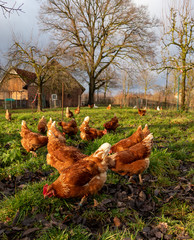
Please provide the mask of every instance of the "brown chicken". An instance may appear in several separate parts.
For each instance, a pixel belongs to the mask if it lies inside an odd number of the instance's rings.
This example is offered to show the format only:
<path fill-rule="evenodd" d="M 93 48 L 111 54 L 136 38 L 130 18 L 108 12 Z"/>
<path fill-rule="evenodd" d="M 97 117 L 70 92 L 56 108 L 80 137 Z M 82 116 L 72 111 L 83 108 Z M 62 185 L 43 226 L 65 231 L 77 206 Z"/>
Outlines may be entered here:
<path fill-rule="evenodd" d="M 80 112 L 80 107 L 78 106 L 75 110 L 75 114 L 79 114 Z"/>
<path fill-rule="evenodd" d="M 37 149 L 42 147 L 46 145 L 47 145 L 48 141 L 48 137 L 46 136 L 44 136 L 39 133 L 35 133 L 30 130 L 27 126 L 26 122 L 23 120 L 22 119 L 21 133 L 20 131 L 21 138 L 22 136 L 21 143 L 22 145 L 27 152 L 31 152 L 34 156 L 37 156 L 35 152 Z"/>
<path fill-rule="evenodd" d="M 59 138 L 60 140 L 61 141 L 65 143 L 66 142 L 65 133 L 61 133 L 59 129 L 56 127 L 56 122 L 54 122 L 56 121 L 52 122 L 52 118 L 51 117 L 47 125 L 48 130 L 47 133 L 47 137 L 48 135 L 48 131 L 50 130 L 54 133 L 55 137 Z"/>
<path fill-rule="evenodd" d="M 109 156 L 109 161 L 110 165 L 109 168 L 113 171 L 117 172 L 121 175 L 126 175 L 130 177 L 131 180 L 132 176 L 138 174 L 139 178 L 140 184 L 142 184 L 142 180 L 141 175 L 149 166 L 149 158 L 151 151 L 153 143 L 153 136 L 154 135 L 150 134 L 140 142 L 135 145 L 131 147 L 127 150 L 118 152 L 114 154 Z"/>
<path fill-rule="evenodd" d="M 39 121 L 38 126 L 38 131 L 41 133 L 46 133 L 47 129 L 47 122 L 45 118 L 44 119 L 44 115 Z"/>
<path fill-rule="evenodd" d="M 77 123 L 76 123 L 75 119 L 73 119 L 67 123 L 62 121 L 57 124 L 62 127 L 62 131 L 69 136 L 76 135 L 78 131 Z"/>
<path fill-rule="evenodd" d="M 66 110 L 66 118 L 70 118 L 73 117 L 73 112 L 69 110 L 69 107 L 67 107 Z"/>
<path fill-rule="evenodd" d="M 111 106 L 112 107 L 110 103 L 107 108 L 107 110 L 111 110 Z"/>
<path fill-rule="evenodd" d="M 88 106 L 89 108 L 93 108 L 94 106 L 94 104 L 90 105 L 89 103 Z"/>
<path fill-rule="evenodd" d="M 82 203 L 84 198 L 90 195 L 96 194 L 103 186 L 106 180 L 107 176 L 108 163 L 107 160 L 108 160 L 107 156 L 111 146 L 109 143 L 105 143 L 99 147 L 97 151 L 86 159 L 80 160 L 76 163 L 68 168 L 63 170 L 58 178 L 55 182 L 50 185 L 46 184 L 43 188 L 43 193 L 44 197 L 48 196 L 49 197 L 55 196 L 61 198 L 83 197 L 80 203 Z"/>
<path fill-rule="evenodd" d="M 136 131 L 137 132 L 135 132 L 129 137 L 125 139 L 123 139 L 118 142 L 111 147 L 110 153 L 114 152 L 118 152 L 126 150 L 130 147 L 142 141 L 144 137 L 144 135 L 142 131 L 142 127 L 140 126 L 139 126 Z"/>
<path fill-rule="evenodd" d="M 5 118 L 9 121 L 11 121 L 11 114 L 8 109 L 6 109 Z"/>
<path fill-rule="evenodd" d="M 82 140 L 88 140 L 86 141 L 97 139 L 95 138 L 100 138 L 104 135 L 107 134 L 107 130 L 106 129 L 102 130 L 100 130 L 93 128 L 89 127 L 89 121 L 90 119 L 88 115 L 84 120 L 80 127 L 80 136 Z"/>
<path fill-rule="evenodd" d="M 146 113 L 146 109 L 138 109 L 138 113 L 140 116 L 144 116 Z"/>
<path fill-rule="evenodd" d="M 49 130 L 48 133 L 48 141 L 47 148 L 48 152 L 47 157 L 47 164 L 48 164 L 55 168 L 61 173 L 62 170 L 70 166 L 79 160 L 84 158 L 88 156 L 80 152 L 80 150 L 75 147 L 71 146 L 68 146 L 58 138 L 57 138 L 51 130 Z"/>
<path fill-rule="evenodd" d="M 112 130 L 115 131 L 118 126 L 119 126 L 118 121 L 118 119 L 115 115 L 111 120 L 107 122 L 103 125 L 108 132 Z"/>

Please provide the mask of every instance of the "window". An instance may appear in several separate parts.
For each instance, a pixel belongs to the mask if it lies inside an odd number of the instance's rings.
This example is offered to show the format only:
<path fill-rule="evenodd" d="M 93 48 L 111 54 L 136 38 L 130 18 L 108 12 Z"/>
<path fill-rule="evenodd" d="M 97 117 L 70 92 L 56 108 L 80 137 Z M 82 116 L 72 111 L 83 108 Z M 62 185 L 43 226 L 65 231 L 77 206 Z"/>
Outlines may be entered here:
<path fill-rule="evenodd" d="M 52 94 L 51 97 L 52 101 L 55 100 L 57 100 L 57 94 Z"/>

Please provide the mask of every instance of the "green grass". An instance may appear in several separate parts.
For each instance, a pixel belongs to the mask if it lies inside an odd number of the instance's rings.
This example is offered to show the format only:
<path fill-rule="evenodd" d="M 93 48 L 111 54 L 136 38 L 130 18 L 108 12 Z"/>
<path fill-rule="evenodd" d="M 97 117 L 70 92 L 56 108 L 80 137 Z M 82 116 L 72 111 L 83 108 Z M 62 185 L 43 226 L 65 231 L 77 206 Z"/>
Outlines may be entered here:
<path fill-rule="evenodd" d="M 119 126 L 115 133 L 111 132 L 101 138 L 89 143 L 80 139 L 79 132 L 75 139 L 67 138 L 67 144 L 77 146 L 81 143 L 85 145 L 81 151 L 88 155 L 94 152 L 99 146 L 105 142 L 113 144 L 124 138 L 128 137 L 136 130 L 138 126 L 148 124 L 150 130 L 154 136 L 154 144 L 150 158 L 150 168 L 144 173 L 157 180 L 143 186 L 145 191 L 150 194 L 156 203 L 160 203 L 162 199 L 154 195 L 154 189 L 164 189 L 171 186 L 177 186 L 179 183 L 179 177 L 187 178 L 188 181 L 192 181 L 194 156 L 193 153 L 194 131 L 194 112 L 182 113 L 174 111 L 166 111 L 158 112 L 149 109 L 144 117 L 139 116 L 136 109 L 113 107 L 111 111 L 107 111 L 103 106 L 97 109 L 81 108 L 80 114 L 75 116 L 78 126 L 80 126 L 85 116 L 90 116 L 90 126 L 103 130 L 103 123 L 111 119 L 115 113 L 119 119 Z M 34 216 L 39 213 L 46 213 L 48 222 L 52 215 L 57 219 L 61 221 L 65 218 L 64 212 L 68 212 L 74 214 L 79 199 L 61 199 L 53 198 L 43 199 L 42 189 L 45 183 L 50 184 L 57 178 L 58 174 L 56 170 L 46 164 L 46 157 L 47 151 L 46 147 L 42 148 L 37 151 L 38 158 L 32 157 L 31 153 L 27 153 L 21 146 L 20 138 L 21 121 L 25 120 L 32 131 L 37 132 L 37 123 L 43 114 L 48 121 L 51 116 L 54 121 L 61 121 L 61 109 L 50 110 L 46 109 L 43 113 L 38 113 L 28 110 L 12 110 L 12 122 L 5 121 L 5 112 L 0 109 L 0 181 L 16 177 L 21 176 L 27 171 L 35 172 L 39 171 L 44 172 L 53 170 L 53 174 L 37 182 L 32 182 L 26 183 L 24 188 L 16 190 L 15 194 L 0 200 L 0 220 L 11 224 L 18 211 L 19 215 L 17 224 L 19 225 L 26 216 Z M 99 202 L 108 197 L 104 192 L 89 198 L 86 209 L 80 212 L 80 216 L 88 222 L 97 222 L 102 227 L 93 231 L 84 226 L 84 224 L 67 223 L 67 228 L 65 229 L 55 226 L 44 229 L 40 226 L 40 230 L 37 234 L 36 239 L 112 239 L 123 239 L 127 238 L 136 239 L 137 234 L 148 224 L 148 220 L 141 217 L 138 211 L 133 209 L 126 209 L 121 212 L 116 206 L 103 212 L 93 207 L 93 198 Z M 193 232 L 194 220 L 189 202 L 177 199 L 172 199 L 174 200 L 157 208 L 157 216 L 153 216 L 149 221 L 156 224 L 160 222 L 166 222 L 169 227 L 169 234 L 177 235 L 183 230 L 193 237 Z M 124 185 L 129 184 L 127 179 L 108 170 L 107 184 L 120 184 Z M 112 223 L 115 216 L 125 223 L 126 227 L 120 229 L 114 228 Z M 186 170 L 181 173 L 181 166 L 185 164 L 187 166 Z M 69 120 L 64 117 L 65 121 Z"/>

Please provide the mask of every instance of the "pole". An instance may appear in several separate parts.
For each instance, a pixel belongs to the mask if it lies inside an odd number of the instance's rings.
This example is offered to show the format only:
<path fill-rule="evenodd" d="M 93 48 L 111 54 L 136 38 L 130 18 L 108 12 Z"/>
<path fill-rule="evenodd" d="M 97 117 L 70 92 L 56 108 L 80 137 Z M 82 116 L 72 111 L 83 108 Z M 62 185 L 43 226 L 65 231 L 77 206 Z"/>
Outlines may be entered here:
<path fill-rule="evenodd" d="M 179 74 L 178 79 L 178 89 L 177 102 L 177 112 L 179 109 L 179 89 L 180 85 L 179 87 L 180 83 L 180 75 L 182 74 Z"/>
<path fill-rule="evenodd" d="M 62 120 L 63 122 L 63 118 L 64 104 L 64 83 L 62 81 Z"/>
<path fill-rule="evenodd" d="M 167 97 L 168 83 L 168 77 L 169 73 L 167 68 L 166 81 L 165 94 L 165 108 L 167 108 Z"/>

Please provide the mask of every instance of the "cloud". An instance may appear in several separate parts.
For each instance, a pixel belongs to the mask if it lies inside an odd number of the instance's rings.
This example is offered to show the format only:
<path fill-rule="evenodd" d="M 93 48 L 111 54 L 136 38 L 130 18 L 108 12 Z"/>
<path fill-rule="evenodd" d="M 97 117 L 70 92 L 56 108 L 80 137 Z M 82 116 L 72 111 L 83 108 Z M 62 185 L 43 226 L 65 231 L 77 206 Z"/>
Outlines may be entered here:
<path fill-rule="evenodd" d="M 12 6 L 16 2 L 16 6 L 18 6 L 23 3 L 22 10 L 24 12 L 19 12 L 19 15 L 15 12 L 9 16 L 8 14 L 6 18 L 5 18 L 2 13 L 1 11 L 0 14 L 0 31 L 1 29 L 0 40 L 1 44 L 0 45 L 0 52 L 2 53 L 6 53 L 9 48 L 13 43 L 13 38 L 14 36 L 21 41 L 28 41 L 32 38 L 36 39 L 39 38 L 43 37 L 43 38 L 45 42 L 45 34 L 41 34 L 39 31 L 38 21 L 37 18 L 39 13 L 40 5 L 40 1 L 32 0 L 18 0 L 17 3 L 15 0 L 11 0 L 8 2 L 8 6 Z"/>

